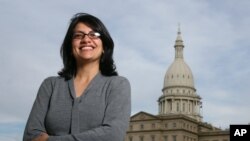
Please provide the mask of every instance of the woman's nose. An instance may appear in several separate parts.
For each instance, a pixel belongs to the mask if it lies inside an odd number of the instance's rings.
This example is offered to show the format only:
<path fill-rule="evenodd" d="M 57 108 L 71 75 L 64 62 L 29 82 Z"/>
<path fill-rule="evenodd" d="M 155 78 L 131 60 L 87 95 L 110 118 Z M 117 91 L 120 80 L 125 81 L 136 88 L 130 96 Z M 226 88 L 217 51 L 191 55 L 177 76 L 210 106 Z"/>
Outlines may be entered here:
<path fill-rule="evenodd" d="M 81 40 L 81 42 L 85 43 L 86 42 L 91 42 L 91 40 L 88 35 L 85 35 Z"/>

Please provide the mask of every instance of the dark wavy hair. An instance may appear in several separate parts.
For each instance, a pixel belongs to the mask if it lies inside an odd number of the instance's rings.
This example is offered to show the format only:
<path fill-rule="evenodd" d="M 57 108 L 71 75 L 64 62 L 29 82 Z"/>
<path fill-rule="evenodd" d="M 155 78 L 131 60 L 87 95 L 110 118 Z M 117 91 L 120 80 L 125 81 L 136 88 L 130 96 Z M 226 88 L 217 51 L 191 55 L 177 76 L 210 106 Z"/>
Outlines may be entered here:
<path fill-rule="evenodd" d="M 71 20 L 70 24 L 63 42 L 61 48 L 60 52 L 63 62 L 64 67 L 57 73 L 62 77 L 63 77 L 67 80 L 71 79 L 72 77 L 76 75 L 77 66 L 76 65 L 76 61 L 73 55 L 72 46 L 72 39 L 75 26 L 79 23 L 83 23 L 90 27 L 93 30 L 100 33 L 101 34 L 100 38 L 102 41 L 104 53 L 101 55 L 100 64 L 100 70 L 101 74 L 107 76 L 111 76 L 118 75 L 115 64 L 113 58 L 114 43 L 108 31 L 104 25 L 99 19 L 92 15 L 85 13 L 76 13 Z"/>

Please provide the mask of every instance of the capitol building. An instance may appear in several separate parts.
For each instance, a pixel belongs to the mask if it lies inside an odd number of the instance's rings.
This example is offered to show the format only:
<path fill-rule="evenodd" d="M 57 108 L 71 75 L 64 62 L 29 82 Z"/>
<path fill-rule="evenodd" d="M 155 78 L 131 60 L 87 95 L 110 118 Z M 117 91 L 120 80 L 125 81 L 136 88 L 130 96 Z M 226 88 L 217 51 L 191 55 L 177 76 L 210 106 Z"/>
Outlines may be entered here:
<path fill-rule="evenodd" d="M 165 75 L 163 88 L 162 93 L 158 100 L 158 115 L 155 115 L 142 111 L 131 116 L 129 128 L 126 136 L 125 141 L 229 141 L 229 130 L 223 130 L 214 126 L 203 121 L 203 118 L 201 113 L 202 105 L 201 97 L 197 94 L 194 82 L 194 78 L 192 72 L 190 68 L 185 61 L 183 55 L 184 44 L 181 35 L 180 29 L 179 27 L 176 41 L 174 46 L 175 50 L 175 57 L 173 62 L 168 69 Z"/>

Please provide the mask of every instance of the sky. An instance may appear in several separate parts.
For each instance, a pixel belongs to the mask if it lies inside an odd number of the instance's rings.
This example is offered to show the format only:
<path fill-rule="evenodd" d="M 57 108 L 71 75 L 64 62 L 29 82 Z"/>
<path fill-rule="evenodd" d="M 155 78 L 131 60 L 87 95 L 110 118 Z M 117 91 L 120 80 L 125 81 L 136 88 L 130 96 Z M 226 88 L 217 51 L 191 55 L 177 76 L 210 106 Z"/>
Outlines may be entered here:
<path fill-rule="evenodd" d="M 59 52 L 61 44 L 69 24 L 70 19 L 75 13 L 86 12 L 100 18 L 108 29 L 115 43 L 114 57 L 119 74 L 128 78 L 132 88 L 132 115 L 142 111 L 158 115 L 158 99 L 162 94 L 163 83 L 165 74 L 174 59 L 174 45 L 177 35 L 178 23 L 180 23 L 182 38 L 184 42 L 184 59 L 191 69 L 193 74 L 197 94 L 201 96 L 203 105 L 202 111 L 203 121 L 223 129 L 228 128 L 230 124 L 246 124 L 250 123 L 250 46 L 250 15 L 250 0 L 174 0 L 102 0 L 74 0 L 70 1 L 52 0 L 0 0 L 0 80 L 0 141 L 22 141 L 22 135 L 27 119 L 41 82 L 49 76 L 56 76 L 58 71 L 63 67 Z"/>

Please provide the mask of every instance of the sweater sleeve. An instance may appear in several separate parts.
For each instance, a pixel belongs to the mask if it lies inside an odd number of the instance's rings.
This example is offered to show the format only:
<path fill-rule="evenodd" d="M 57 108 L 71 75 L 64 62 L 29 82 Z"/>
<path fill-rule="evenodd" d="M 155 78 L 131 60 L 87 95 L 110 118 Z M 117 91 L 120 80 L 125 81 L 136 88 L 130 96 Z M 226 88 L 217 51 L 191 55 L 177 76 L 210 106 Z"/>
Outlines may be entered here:
<path fill-rule="evenodd" d="M 23 137 L 23 141 L 30 141 L 35 138 L 43 132 L 47 133 L 46 132 L 45 125 L 44 126 L 44 121 L 48 108 L 49 104 L 50 96 L 52 92 L 52 88 L 51 83 L 49 79 L 45 79 L 41 85 L 39 89 L 31 111 L 27 122 L 26 125 Z"/>
<path fill-rule="evenodd" d="M 116 79 L 116 81 L 113 81 L 111 88 L 108 95 L 107 96 L 107 105 L 106 107 L 104 120 L 102 125 L 99 127 L 82 132 L 77 134 L 73 134 L 61 136 L 50 136 L 48 140 L 49 141 L 123 141 L 128 127 L 131 110 L 131 90 L 130 85 L 128 80 L 124 78 L 125 79 Z"/>

